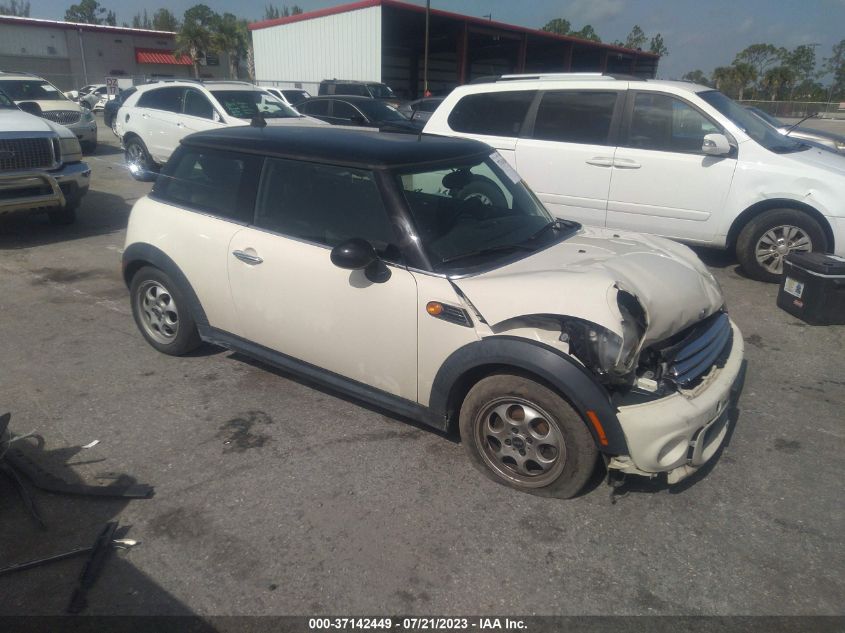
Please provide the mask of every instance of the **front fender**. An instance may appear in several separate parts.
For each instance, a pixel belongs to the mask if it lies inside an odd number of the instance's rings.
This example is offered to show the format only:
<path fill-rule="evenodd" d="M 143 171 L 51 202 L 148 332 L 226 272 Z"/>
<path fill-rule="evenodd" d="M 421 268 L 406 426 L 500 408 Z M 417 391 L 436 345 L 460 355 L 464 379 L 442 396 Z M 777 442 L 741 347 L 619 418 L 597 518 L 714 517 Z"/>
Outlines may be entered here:
<path fill-rule="evenodd" d="M 625 437 L 607 391 L 586 369 L 564 353 L 540 342 L 518 337 L 502 335 L 488 337 L 468 344 L 454 351 L 444 362 L 434 379 L 429 405 L 433 413 L 442 419 L 458 409 L 460 401 L 471 386 L 470 382 L 476 371 L 488 368 L 513 369 L 535 375 L 551 386 L 574 406 L 590 431 L 600 452 L 617 455 L 628 453 Z M 598 418 L 604 431 L 603 439 L 593 424 L 589 422 L 587 411 L 592 411 Z"/>

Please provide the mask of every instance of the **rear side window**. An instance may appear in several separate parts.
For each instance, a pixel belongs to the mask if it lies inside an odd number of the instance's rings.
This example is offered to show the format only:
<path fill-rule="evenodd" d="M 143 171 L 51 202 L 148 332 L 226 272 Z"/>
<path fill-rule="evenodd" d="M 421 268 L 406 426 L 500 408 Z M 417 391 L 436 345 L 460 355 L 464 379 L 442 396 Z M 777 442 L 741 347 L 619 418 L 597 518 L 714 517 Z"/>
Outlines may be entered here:
<path fill-rule="evenodd" d="M 138 100 L 137 107 L 141 107 L 177 113 L 181 112 L 182 108 L 182 97 L 185 89 L 180 87 L 166 87 L 147 91 L 142 94 Z"/>
<path fill-rule="evenodd" d="M 186 91 L 184 101 L 184 114 L 198 117 L 206 119 L 212 119 L 214 114 L 214 109 L 211 103 L 203 94 L 196 90 L 190 89 Z"/>
<path fill-rule="evenodd" d="M 617 99 L 617 92 L 557 91 L 550 91 L 543 94 L 537 113 L 532 138 L 543 140 L 573 143 L 600 145 L 608 145 L 612 118 Z"/>
<path fill-rule="evenodd" d="M 341 101 L 332 101 L 332 116 L 338 118 L 350 120 L 356 117 L 361 117 L 360 113 L 351 105 L 349 103 Z"/>
<path fill-rule="evenodd" d="M 638 93 L 635 99 L 628 136 L 628 146 L 637 148 L 684 153 L 700 153 L 705 134 L 716 133 L 720 131 L 703 113 L 681 100 L 667 95 L 655 93 Z"/>
<path fill-rule="evenodd" d="M 509 137 L 519 136 L 529 107 L 535 95 L 535 91 L 509 91 L 467 95 L 458 101 L 448 118 L 448 124 L 454 131 L 468 133 Z"/>
<path fill-rule="evenodd" d="M 260 165 L 260 158 L 241 154 L 182 146 L 176 151 L 160 173 L 152 193 L 155 198 L 168 202 L 236 221 L 249 222 L 252 217 L 255 183 Z"/>
<path fill-rule="evenodd" d="M 267 159 L 257 199 L 255 225 L 288 236 L 333 247 L 353 237 L 366 239 L 384 256 L 394 259 L 398 256 L 395 234 L 384 206 L 372 172 L 343 167 L 280 159 Z"/>
<path fill-rule="evenodd" d="M 309 101 L 301 105 L 299 109 L 301 113 L 323 116 L 327 116 L 328 114 L 329 100 L 318 100 L 316 101 Z"/>

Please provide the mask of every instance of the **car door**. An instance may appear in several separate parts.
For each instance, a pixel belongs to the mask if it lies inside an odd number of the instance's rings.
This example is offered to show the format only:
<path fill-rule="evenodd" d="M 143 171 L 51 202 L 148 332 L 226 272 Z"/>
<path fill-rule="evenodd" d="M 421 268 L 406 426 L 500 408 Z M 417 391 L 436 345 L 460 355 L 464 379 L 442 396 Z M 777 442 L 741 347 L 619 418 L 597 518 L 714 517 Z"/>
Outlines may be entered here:
<path fill-rule="evenodd" d="M 625 91 L 620 90 L 586 88 L 542 91 L 530 112 L 525 135 L 516 142 L 516 161 L 519 172 L 549 210 L 558 217 L 575 220 L 584 224 L 604 226 L 615 148 Z"/>
<path fill-rule="evenodd" d="M 185 92 L 183 100 L 183 115 L 176 124 L 177 132 L 179 136 L 179 140 L 190 133 L 226 127 L 220 114 L 209 99 L 200 91 L 189 87 Z"/>
<path fill-rule="evenodd" d="M 489 92 L 466 95 L 457 102 L 448 116 L 448 124 L 454 136 L 472 138 L 486 143 L 497 149 L 502 156 L 514 167 L 519 169 L 515 153 L 518 138 L 523 132 L 529 109 L 536 95 L 536 90 L 509 90 L 500 92 Z"/>
<path fill-rule="evenodd" d="M 719 216 L 729 192 L 736 167 L 736 149 L 727 156 L 709 156 L 701 150 L 704 136 L 710 133 L 725 133 L 720 125 L 687 100 L 665 93 L 646 91 L 632 91 L 629 95 L 620 143 L 615 154 L 607 212 L 607 227 L 634 230 L 703 243 L 712 242 L 719 224 Z"/>
<path fill-rule="evenodd" d="M 137 106 L 137 112 L 130 116 L 137 116 L 141 119 L 133 126 L 135 130 L 141 137 L 154 160 L 160 164 L 166 162 L 179 143 L 183 135 L 177 127 L 177 123 L 181 117 L 183 96 L 185 89 L 179 86 L 168 86 L 147 91 L 140 97 Z"/>
<path fill-rule="evenodd" d="M 330 108 L 330 122 L 334 124 L 352 126 L 375 125 L 373 122 L 369 121 L 365 115 L 358 109 L 348 102 L 340 100 L 332 100 Z"/>
<path fill-rule="evenodd" d="M 298 109 L 300 113 L 331 123 L 329 116 L 329 100 L 323 99 L 316 99 L 314 100 L 310 100 L 300 105 Z"/>
<path fill-rule="evenodd" d="M 264 347 L 412 401 L 417 397 L 417 294 L 415 278 L 398 260 L 397 240 L 372 172 L 285 159 L 266 159 L 258 194 L 254 225 L 241 229 L 234 237 L 229 247 L 228 278 L 244 337 Z M 331 248 L 354 236 L 370 240 L 386 261 L 391 276 L 381 283 L 371 282 L 361 270 L 350 271 L 334 266 L 330 259 Z"/>

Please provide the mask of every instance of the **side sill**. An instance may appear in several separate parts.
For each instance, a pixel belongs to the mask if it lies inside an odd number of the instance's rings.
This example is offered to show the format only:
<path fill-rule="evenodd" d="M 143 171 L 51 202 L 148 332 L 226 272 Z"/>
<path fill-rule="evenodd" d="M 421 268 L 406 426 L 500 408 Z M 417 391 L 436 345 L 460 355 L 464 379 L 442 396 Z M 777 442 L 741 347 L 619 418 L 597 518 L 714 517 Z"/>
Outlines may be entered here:
<path fill-rule="evenodd" d="M 335 391 L 375 406 L 389 412 L 415 421 L 445 432 L 448 427 L 446 420 L 439 417 L 430 409 L 420 404 L 351 379 L 273 350 L 214 327 L 197 325 L 200 335 L 204 341 L 250 356 L 270 365 L 308 379 Z"/>

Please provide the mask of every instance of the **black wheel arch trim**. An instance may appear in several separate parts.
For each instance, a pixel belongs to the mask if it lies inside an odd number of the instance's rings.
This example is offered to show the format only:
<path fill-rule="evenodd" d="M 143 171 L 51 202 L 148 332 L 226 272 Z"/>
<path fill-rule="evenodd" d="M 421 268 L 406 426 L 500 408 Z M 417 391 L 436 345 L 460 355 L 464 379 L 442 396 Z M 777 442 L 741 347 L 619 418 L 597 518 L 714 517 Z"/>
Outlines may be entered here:
<path fill-rule="evenodd" d="M 800 201 L 787 198 L 772 198 L 757 202 L 744 210 L 733 221 L 727 235 L 726 243 L 728 250 L 736 247 L 737 240 L 743 228 L 757 216 L 767 211 L 775 209 L 789 209 L 804 212 L 819 224 L 826 237 L 828 252 L 834 252 L 835 244 L 835 237 L 829 221 L 818 209 Z"/>
<path fill-rule="evenodd" d="M 124 252 L 122 256 L 122 274 L 128 289 L 131 285 L 132 278 L 137 270 L 146 265 L 154 267 L 164 272 L 176 282 L 188 301 L 189 307 L 200 334 L 204 338 L 208 335 L 209 325 L 207 317 L 196 293 L 187 278 L 176 263 L 167 255 L 155 246 L 145 243 L 132 243 Z"/>
<path fill-rule="evenodd" d="M 430 410 L 447 420 L 456 413 L 462 398 L 471 386 L 465 379 L 479 369 L 487 367 L 499 367 L 504 371 L 511 369 L 535 375 L 547 383 L 572 404 L 581 416 L 601 452 L 617 455 L 628 454 L 627 443 L 614 406 L 607 391 L 588 370 L 562 352 L 540 342 L 513 336 L 490 336 L 466 345 L 456 350 L 445 360 L 434 379 L 429 404 Z M 597 431 L 587 418 L 587 410 L 594 411 L 602 426 L 608 443 L 602 445 Z"/>

